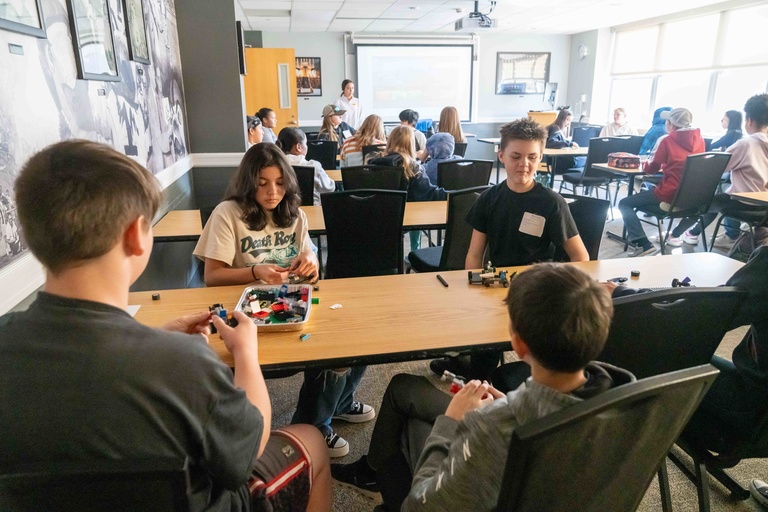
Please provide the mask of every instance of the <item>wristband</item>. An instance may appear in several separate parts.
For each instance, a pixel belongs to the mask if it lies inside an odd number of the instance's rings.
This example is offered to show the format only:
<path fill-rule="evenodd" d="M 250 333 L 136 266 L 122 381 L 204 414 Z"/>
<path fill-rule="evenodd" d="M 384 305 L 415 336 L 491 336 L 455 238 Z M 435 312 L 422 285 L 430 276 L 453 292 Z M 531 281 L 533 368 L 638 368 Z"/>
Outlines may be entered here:
<path fill-rule="evenodd" d="M 255 266 L 254 264 L 252 267 L 251 265 L 251 273 L 254 281 L 257 281 L 258 279 L 255 275 L 255 270 L 254 272 Z"/>

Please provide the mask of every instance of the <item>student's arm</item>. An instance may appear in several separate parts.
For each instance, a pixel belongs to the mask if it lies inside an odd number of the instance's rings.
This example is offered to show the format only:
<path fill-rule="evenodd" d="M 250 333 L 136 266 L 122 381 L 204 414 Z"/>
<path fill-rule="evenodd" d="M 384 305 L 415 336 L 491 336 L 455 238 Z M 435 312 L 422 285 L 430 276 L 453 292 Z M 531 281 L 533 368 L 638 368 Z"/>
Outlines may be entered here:
<path fill-rule="evenodd" d="M 289 276 L 289 269 L 272 264 L 256 265 L 252 267 L 238 268 L 233 268 L 221 261 L 205 257 L 204 280 L 207 286 L 219 286 L 245 284 L 254 282 L 254 277 L 259 280 L 267 284 L 279 284 Z"/>
<path fill-rule="evenodd" d="M 428 156 L 428 152 L 426 148 L 424 148 L 421 150 L 416 152 L 416 156 L 421 162 L 425 162 L 427 160 Z"/>
<path fill-rule="evenodd" d="M 315 278 L 319 277 L 319 262 L 315 253 L 311 250 L 306 250 L 292 260 L 289 272 L 304 277 L 315 276 Z"/>
<path fill-rule="evenodd" d="M 590 260 L 588 252 L 579 234 L 567 239 L 563 246 L 563 247 L 571 262 L 588 261 Z"/>
<path fill-rule="evenodd" d="M 331 192 L 335 191 L 335 182 L 327 174 L 320 163 L 314 160 L 309 161 L 312 163 L 315 169 L 314 182 L 315 191 L 319 193 Z"/>
<path fill-rule="evenodd" d="M 668 156 L 668 150 L 667 150 L 670 138 L 666 137 L 659 145 L 657 150 L 643 168 L 643 172 L 646 174 L 655 174 L 659 172 L 663 164 L 666 163 Z"/>
<path fill-rule="evenodd" d="M 161 326 L 161 329 L 173 332 L 178 332 L 190 334 L 201 334 L 205 337 L 211 333 L 209 327 L 211 315 L 210 311 L 202 311 L 183 316 L 173 320 Z"/>
<path fill-rule="evenodd" d="M 232 354 L 234 361 L 234 384 L 245 391 L 246 397 L 261 413 L 263 420 L 263 433 L 258 452 L 261 455 L 268 441 L 271 428 L 271 405 L 267 389 L 258 359 L 258 350 L 257 327 L 246 314 L 236 311 L 232 314 L 239 324 L 234 328 L 230 327 L 218 316 L 213 317 L 214 324 L 222 338 L 228 351 Z"/>
<path fill-rule="evenodd" d="M 470 245 L 465 261 L 465 269 L 476 269 L 483 268 L 483 257 L 487 244 L 487 235 L 475 229 L 473 229 Z"/>

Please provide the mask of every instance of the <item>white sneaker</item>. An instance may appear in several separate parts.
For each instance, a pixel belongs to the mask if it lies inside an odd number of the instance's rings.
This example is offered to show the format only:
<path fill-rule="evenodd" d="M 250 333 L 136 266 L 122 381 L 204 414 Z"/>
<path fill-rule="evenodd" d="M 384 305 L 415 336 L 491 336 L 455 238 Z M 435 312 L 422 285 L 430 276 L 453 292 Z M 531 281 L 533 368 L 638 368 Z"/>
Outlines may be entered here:
<path fill-rule="evenodd" d="M 768 484 L 760 480 L 753 479 L 750 483 L 750 493 L 755 501 L 757 501 L 764 509 L 768 507 Z"/>
<path fill-rule="evenodd" d="M 346 421 L 352 423 L 360 423 L 369 421 L 375 418 L 375 410 L 370 406 L 357 401 L 353 401 L 350 410 L 345 413 L 334 415 L 331 419 Z"/>
<path fill-rule="evenodd" d="M 687 244 L 694 245 L 698 245 L 699 243 L 699 235 L 695 235 L 690 232 L 690 230 L 686 230 L 684 234 L 682 236 L 682 241 L 686 243 Z"/>
<path fill-rule="evenodd" d="M 671 233 L 666 242 L 666 245 L 674 247 L 681 247 L 683 242 L 682 238 L 674 237 Z M 659 235 L 655 235 L 649 238 L 650 242 L 660 243 L 664 239 L 657 236 Z"/>
<path fill-rule="evenodd" d="M 349 452 L 349 445 L 347 441 L 332 430 L 324 437 L 329 450 L 329 456 L 332 458 L 336 458 L 346 456 Z"/>

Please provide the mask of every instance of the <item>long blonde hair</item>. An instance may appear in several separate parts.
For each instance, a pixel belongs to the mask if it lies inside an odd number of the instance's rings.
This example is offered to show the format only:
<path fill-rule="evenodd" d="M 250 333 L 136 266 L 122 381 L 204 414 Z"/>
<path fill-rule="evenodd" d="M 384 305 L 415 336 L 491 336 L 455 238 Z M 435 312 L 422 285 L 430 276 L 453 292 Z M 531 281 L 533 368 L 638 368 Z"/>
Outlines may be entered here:
<path fill-rule="evenodd" d="M 438 127 L 440 132 L 450 133 L 454 138 L 455 142 L 466 142 L 466 138 L 461 127 L 459 115 L 457 109 L 452 106 L 444 107 L 441 112 Z"/>
<path fill-rule="evenodd" d="M 372 114 L 367 116 L 358 130 L 355 134 L 359 142 L 358 146 L 362 152 L 362 147 L 374 144 L 378 141 L 386 141 L 386 137 L 382 117 Z"/>
<path fill-rule="evenodd" d="M 338 141 L 339 139 L 338 135 L 333 125 L 330 120 L 332 116 L 327 116 L 323 118 L 322 126 L 319 133 L 328 133 L 328 139 L 332 141 Z"/>
<path fill-rule="evenodd" d="M 386 154 L 389 155 L 397 154 L 401 156 L 405 176 L 409 180 L 415 176 L 414 167 L 416 167 L 416 161 L 415 140 L 412 127 L 400 125 L 393 129 L 389 136 L 386 149 Z"/>

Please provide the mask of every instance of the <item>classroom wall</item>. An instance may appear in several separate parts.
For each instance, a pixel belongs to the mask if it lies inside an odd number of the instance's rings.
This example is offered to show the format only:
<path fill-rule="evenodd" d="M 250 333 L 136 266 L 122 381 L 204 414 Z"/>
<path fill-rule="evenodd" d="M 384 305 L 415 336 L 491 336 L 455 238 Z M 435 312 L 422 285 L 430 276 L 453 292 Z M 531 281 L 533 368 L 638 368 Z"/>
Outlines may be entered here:
<path fill-rule="evenodd" d="M 609 69 L 610 65 L 611 39 L 612 35 L 610 29 L 599 29 L 572 35 L 570 44 L 568 96 L 563 103 L 571 105 L 574 115 L 577 120 L 583 112 L 586 116 L 585 122 L 595 124 L 604 124 L 612 121 L 612 108 L 608 104 L 610 89 Z M 584 44 L 588 49 L 588 55 L 582 60 L 577 57 L 577 50 L 580 44 Z M 586 95 L 586 101 L 583 106 L 579 104 L 581 95 Z"/>

